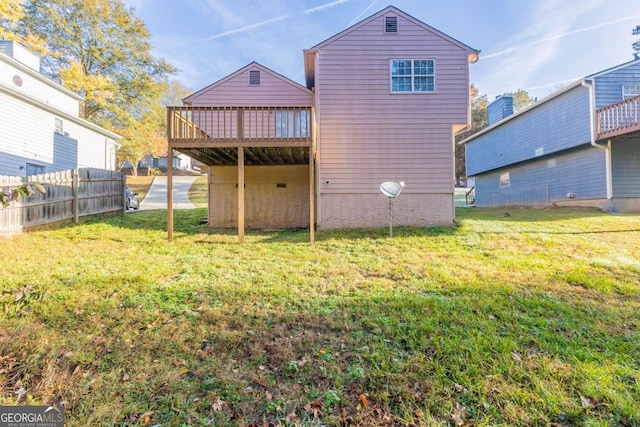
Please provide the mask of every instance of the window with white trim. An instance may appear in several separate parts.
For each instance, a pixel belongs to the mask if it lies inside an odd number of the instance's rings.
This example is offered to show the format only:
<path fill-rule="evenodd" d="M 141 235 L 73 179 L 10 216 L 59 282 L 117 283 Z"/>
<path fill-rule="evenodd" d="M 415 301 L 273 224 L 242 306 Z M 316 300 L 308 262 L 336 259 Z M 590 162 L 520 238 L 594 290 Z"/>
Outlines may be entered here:
<path fill-rule="evenodd" d="M 500 175 L 500 186 L 501 188 L 510 186 L 510 172 L 507 172 Z"/>
<path fill-rule="evenodd" d="M 391 89 L 391 93 L 426 93 L 435 92 L 435 61 L 432 59 L 402 59 L 400 60 L 394 59 L 390 61 Z"/>
<path fill-rule="evenodd" d="M 623 100 L 624 100 L 640 95 L 640 85 L 632 84 L 630 85 L 624 85 L 622 86 L 622 90 Z"/>

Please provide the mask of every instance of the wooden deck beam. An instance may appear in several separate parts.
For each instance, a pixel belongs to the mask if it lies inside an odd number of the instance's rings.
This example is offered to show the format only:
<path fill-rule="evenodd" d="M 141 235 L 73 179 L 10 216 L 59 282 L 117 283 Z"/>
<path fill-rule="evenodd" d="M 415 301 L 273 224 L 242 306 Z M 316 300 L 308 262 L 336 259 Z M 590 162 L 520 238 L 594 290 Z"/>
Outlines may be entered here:
<path fill-rule="evenodd" d="M 300 139 L 282 138 L 284 139 L 261 140 L 249 139 L 235 140 L 231 139 L 227 140 L 203 139 L 170 139 L 169 142 L 175 149 L 184 148 L 229 148 L 244 147 L 265 148 L 288 147 L 292 148 L 299 147 L 308 147 L 312 144 L 306 139 Z"/>

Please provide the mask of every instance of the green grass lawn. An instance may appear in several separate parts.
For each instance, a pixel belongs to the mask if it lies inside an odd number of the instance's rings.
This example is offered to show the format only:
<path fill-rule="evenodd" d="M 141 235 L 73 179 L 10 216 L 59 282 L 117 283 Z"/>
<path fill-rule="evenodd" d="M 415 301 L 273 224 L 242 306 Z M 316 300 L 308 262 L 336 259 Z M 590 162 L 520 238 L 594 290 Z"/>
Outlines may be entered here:
<path fill-rule="evenodd" d="M 235 231 L 214 230 L 198 225 L 206 210 L 176 211 L 174 242 L 166 242 L 164 211 L 147 211 L 125 216 L 96 218 L 3 240 L 0 291 L 0 405 L 65 403 L 68 426 L 106 425 L 219 426 L 294 426 L 347 425 L 370 426 L 640 426 L 640 215 L 612 215 L 589 209 L 508 209 L 458 209 L 458 226 L 426 229 L 396 227 L 391 240 L 386 229 L 319 232 L 314 246 L 309 245 L 307 232 L 247 232 L 245 245 L 238 245 Z"/>

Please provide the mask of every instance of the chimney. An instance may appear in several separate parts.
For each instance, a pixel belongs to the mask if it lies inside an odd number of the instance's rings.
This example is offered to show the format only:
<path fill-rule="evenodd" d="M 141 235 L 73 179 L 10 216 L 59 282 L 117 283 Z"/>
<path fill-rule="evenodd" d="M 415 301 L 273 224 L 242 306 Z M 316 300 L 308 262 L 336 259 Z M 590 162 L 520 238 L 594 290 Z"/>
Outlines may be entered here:
<path fill-rule="evenodd" d="M 488 126 L 489 126 L 513 114 L 513 97 L 504 95 L 498 95 L 494 101 L 490 103 L 487 107 L 487 116 Z"/>
<path fill-rule="evenodd" d="M 24 65 L 34 70 L 39 73 L 40 71 L 40 58 L 36 55 L 15 41 L 7 40 L 0 40 L 0 52 L 14 59 Z"/>

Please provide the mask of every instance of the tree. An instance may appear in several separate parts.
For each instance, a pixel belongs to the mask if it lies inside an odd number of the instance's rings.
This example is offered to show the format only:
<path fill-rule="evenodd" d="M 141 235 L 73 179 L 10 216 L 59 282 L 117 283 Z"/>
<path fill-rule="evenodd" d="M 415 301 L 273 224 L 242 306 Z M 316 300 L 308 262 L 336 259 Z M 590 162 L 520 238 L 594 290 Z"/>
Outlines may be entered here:
<path fill-rule="evenodd" d="M 471 109 L 471 125 L 467 131 L 457 134 L 455 140 L 455 173 L 456 181 L 460 182 L 466 177 L 465 152 L 465 147 L 457 143 L 474 134 L 485 127 L 487 124 L 487 108 L 488 102 L 487 95 L 480 95 L 478 90 L 473 83 L 470 87 Z"/>
<path fill-rule="evenodd" d="M 634 56 L 636 56 L 640 55 L 640 39 L 638 39 L 638 40 L 632 43 L 633 53 L 634 51 Z M 632 35 L 636 36 L 640 34 L 640 25 L 637 25 L 632 31 Z"/>
<path fill-rule="evenodd" d="M 182 99 L 192 94 L 193 90 L 187 87 L 182 85 L 178 80 L 172 80 L 164 83 L 165 87 L 162 96 L 161 101 L 162 105 L 167 106 L 179 106 L 183 105 Z"/>
<path fill-rule="evenodd" d="M 193 91 L 175 80 L 170 81 L 164 80 L 157 87 L 158 91 L 154 95 L 155 100 L 152 107 L 138 120 L 130 125 L 116 130 L 123 138 L 121 147 L 116 153 L 118 164 L 123 165 L 126 161 L 132 165 L 132 174 L 137 175 L 137 164 L 148 155 L 159 157 L 167 154 L 166 131 L 166 113 L 165 106 L 182 105 L 182 99 L 192 93 Z"/>
<path fill-rule="evenodd" d="M 514 113 L 519 111 L 523 109 L 536 102 L 538 99 L 531 97 L 527 91 L 523 89 L 518 89 L 517 91 L 503 94 L 506 96 L 512 96 L 513 98 Z"/>
<path fill-rule="evenodd" d="M 4 208 L 8 206 L 12 201 L 18 202 L 22 201 L 24 198 L 28 198 L 34 195 L 38 192 L 42 194 L 46 194 L 46 191 L 42 185 L 38 183 L 28 183 L 16 186 L 12 186 L 1 189 L 0 194 L 0 205 Z"/>
<path fill-rule="evenodd" d="M 85 98 L 82 114 L 87 119 L 123 136 L 121 149 L 117 153 L 119 161 L 128 160 L 134 165 L 148 154 L 161 155 L 166 152 L 166 143 L 164 139 L 165 115 L 160 103 L 161 97 L 167 86 L 166 77 L 177 72 L 175 68 L 162 59 L 154 58 L 150 52 L 150 36 L 144 22 L 135 16 L 134 9 L 126 7 L 121 0 L 6 0 L 9 4 L 2 3 L 0 22 L 7 33 L 31 49 L 41 53 L 41 72 Z"/>
<path fill-rule="evenodd" d="M 36 52 L 41 54 L 45 52 L 45 42 L 32 34 L 26 29 L 21 27 L 21 22 L 25 12 L 22 0 L 3 0 L 0 4 L 0 39 L 18 41 Z"/>
<path fill-rule="evenodd" d="M 123 138 L 121 147 L 116 152 L 117 161 L 121 165 L 128 161 L 132 166 L 132 174 L 137 176 L 137 170 L 138 162 L 144 159 L 147 155 L 158 156 L 166 155 L 167 151 L 165 117 L 165 110 L 159 103 L 153 109 L 146 114 L 139 120 L 133 122 L 128 126 L 116 130 Z"/>
<path fill-rule="evenodd" d="M 23 0 L 23 14 L 12 28 L 20 39 L 31 48 L 43 52 L 42 63 L 42 72 L 85 98 L 83 109 L 84 117 L 109 129 L 121 128 L 144 116 L 156 98 L 159 82 L 177 70 L 162 59 L 154 58 L 150 52 L 150 36 L 144 22 L 135 16 L 134 9 L 127 8 L 121 0 Z M 44 42 L 44 47 L 29 42 L 35 37 Z"/>

